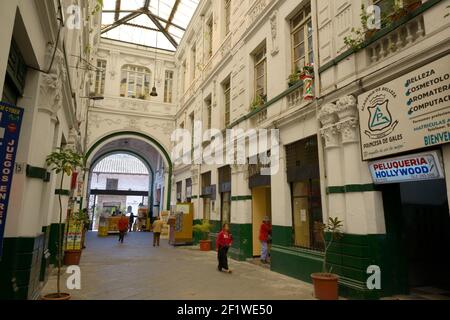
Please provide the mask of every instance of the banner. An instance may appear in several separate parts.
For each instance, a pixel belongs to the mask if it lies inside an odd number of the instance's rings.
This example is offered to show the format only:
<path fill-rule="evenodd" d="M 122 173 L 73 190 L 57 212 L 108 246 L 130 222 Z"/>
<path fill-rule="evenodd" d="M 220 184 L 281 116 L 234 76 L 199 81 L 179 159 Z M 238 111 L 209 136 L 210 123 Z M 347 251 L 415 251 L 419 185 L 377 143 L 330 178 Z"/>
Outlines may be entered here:
<path fill-rule="evenodd" d="M 2 256 L 3 241 L 10 191 L 15 165 L 16 154 L 19 140 L 20 130 L 23 114 L 23 109 L 0 101 L 0 171 L 1 176 L 0 181 L 0 260 Z"/>
<path fill-rule="evenodd" d="M 408 155 L 406 156 L 380 160 L 369 163 L 369 168 L 372 175 L 373 181 L 376 184 L 396 183 L 403 182 L 439 179 L 444 178 L 444 171 L 440 159 L 439 153 L 435 151 L 421 153 Z"/>
<path fill-rule="evenodd" d="M 366 160 L 442 144 L 450 142 L 450 54 L 442 58 L 379 87 L 363 94 L 358 97 L 358 105 L 360 120 L 362 159 Z"/>

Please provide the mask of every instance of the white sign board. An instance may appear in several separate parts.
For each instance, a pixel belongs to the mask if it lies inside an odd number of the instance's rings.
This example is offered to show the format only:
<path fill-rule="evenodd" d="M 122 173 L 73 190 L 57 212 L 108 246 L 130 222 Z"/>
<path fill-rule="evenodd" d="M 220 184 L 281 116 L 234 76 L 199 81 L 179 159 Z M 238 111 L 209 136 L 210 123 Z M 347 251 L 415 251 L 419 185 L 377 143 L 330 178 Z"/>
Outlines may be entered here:
<path fill-rule="evenodd" d="M 369 167 L 374 184 L 379 184 L 394 183 L 427 180 L 444 178 L 444 173 L 438 152 L 434 151 L 426 152 L 399 157 L 374 161 L 369 163 Z"/>
<path fill-rule="evenodd" d="M 450 141 L 450 54 L 444 57 L 375 89 L 358 96 L 358 105 L 360 120 L 362 159 L 367 160 L 403 152 L 446 143 Z"/>

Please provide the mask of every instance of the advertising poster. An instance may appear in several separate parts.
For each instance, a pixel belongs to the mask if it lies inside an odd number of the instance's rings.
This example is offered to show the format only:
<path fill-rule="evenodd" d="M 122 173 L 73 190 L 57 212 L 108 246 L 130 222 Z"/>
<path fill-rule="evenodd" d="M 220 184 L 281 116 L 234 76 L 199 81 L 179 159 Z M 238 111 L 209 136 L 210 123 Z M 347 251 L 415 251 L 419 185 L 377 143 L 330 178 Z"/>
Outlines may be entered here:
<path fill-rule="evenodd" d="M 358 105 L 360 120 L 362 159 L 367 160 L 426 147 L 441 145 L 450 141 L 450 54 L 444 57 L 375 89 L 358 96 Z"/>
<path fill-rule="evenodd" d="M 0 167 L 1 176 L 0 181 L 0 260 L 2 256 L 3 242 L 8 204 L 15 164 L 15 159 L 19 141 L 20 129 L 23 116 L 23 109 L 0 101 L 0 158 L 1 162 Z"/>

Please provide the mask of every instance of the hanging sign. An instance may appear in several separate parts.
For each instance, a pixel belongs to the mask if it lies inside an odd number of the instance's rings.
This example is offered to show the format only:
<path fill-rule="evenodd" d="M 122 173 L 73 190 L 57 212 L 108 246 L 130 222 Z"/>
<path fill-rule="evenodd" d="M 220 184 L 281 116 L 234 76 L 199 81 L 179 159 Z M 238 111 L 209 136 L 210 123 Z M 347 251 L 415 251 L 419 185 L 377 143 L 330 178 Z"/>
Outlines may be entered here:
<path fill-rule="evenodd" d="M 381 184 L 405 182 L 438 179 L 445 178 L 438 151 L 432 151 L 430 152 L 420 153 L 399 157 L 370 162 L 369 167 L 373 180 L 374 184 Z"/>
<path fill-rule="evenodd" d="M 450 54 L 446 56 L 375 89 L 358 96 L 358 105 L 360 120 L 360 127 L 362 155 L 363 161 L 402 152 L 443 144 L 450 142 Z"/>
<path fill-rule="evenodd" d="M 23 109 L 0 101 L 0 172 L 1 176 L 0 181 L 0 260 L 2 256 L 3 240 L 8 204 L 14 170 L 14 164 L 19 140 L 20 130 L 23 114 Z"/>

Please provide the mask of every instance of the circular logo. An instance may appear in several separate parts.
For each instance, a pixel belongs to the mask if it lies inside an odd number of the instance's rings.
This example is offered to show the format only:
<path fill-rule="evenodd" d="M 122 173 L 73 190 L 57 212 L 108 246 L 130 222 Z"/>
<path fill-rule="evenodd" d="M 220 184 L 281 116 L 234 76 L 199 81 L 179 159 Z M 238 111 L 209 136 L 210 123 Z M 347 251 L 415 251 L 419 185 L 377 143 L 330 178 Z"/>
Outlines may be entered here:
<path fill-rule="evenodd" d="M 8 123 L 7 130 L 11 133 L 15 133 L 17 131 L 17 127 L 15 123 L 10 123 L 9 125 Z"/>

